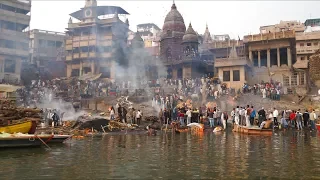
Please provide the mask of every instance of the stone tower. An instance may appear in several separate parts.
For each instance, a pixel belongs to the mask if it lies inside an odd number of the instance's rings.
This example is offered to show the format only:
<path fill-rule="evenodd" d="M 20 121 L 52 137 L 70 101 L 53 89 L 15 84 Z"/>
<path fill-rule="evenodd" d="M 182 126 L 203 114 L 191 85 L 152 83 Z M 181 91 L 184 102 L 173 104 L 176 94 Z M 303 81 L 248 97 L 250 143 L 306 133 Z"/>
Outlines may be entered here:
<path fill-rule="evenodd" d="M 85 3 L 84 12 L 83 10 L 84 14 L 84 22 L 88 23 L 92 22 L 96 22 L 97 18 L 98 18 L 97 15 L 96 8 L 97 10 L 97 1 L 95 0 L 86 0 Z"/>
<path fill-rule="evenodd" d="M 197 33 L 196 33 L 192 27 L 191 23 L 190 23 L 188 28 L 183 37 L 182 41 L 183 51 L 183 55 L 186 57 L 196 57 L 198 54 L 198 48 L 199 42 Z"/>
<path fill-rule="evenodd" d="M 177 9 L 176 5 L 173 2 L 171 9 L 171 10 L 167 15 L 164 22 L 163 29 L 160 40 L 160 56 L 162 60 L 169 62 L 181 59 L 183 54 L 182 47 L 182 39 L 185 33 L 186 29 L 186 28 L 183 17 Z"/>

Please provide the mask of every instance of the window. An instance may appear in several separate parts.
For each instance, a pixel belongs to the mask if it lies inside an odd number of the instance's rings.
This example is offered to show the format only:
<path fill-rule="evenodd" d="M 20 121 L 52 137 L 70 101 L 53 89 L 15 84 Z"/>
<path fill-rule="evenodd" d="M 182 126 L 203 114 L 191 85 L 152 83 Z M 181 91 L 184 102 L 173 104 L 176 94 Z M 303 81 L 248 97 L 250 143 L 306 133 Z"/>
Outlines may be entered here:
<path fill-rule="evenodd" d="M 300 43 L 300 46 L 304 46 L 304 43 Z"/>
<path fill-rule="evenodd" d="M 51 41 L 49 39 L 47 42 L 47 46 L 50 47 L 55 47 L 56 45 L 55 46 L 55 41 Z"/>
<path fill-rule="evenodd" d="M 6 40 L 5 41 L 5 46 L 6 48 L 15 49 L 15 42 L 14 41 Z"/>
<path fill-rule="evenodd" d="M 285 86 L 289 86 L 290 85 L 289 76 L 287 76 L 283 75 L 283 85 Z"/>
<path fill-rule="evenodd" d="M 318 42 L 314 42 L 314 46 L 318 46 Z"/>
<path fill-rule="evenodd" d="M 293 86 L 297 86 L 297 73 L 294 73 L 291 77 L 291 85 Z"/>
<path fill-rule="evenodd" d="M 60 41 L 56 41 L 56 47 L 58 48 L 62 46 L 62 42 Z"/>
<path fill-rule="evenodd" d="M 299 75 L 299 85 L 305 85 L 305 76 L 304 72 L 300 72 Z"/>
<path fill-rule="evenodd" d="M 42 47 L 46 47 L 46 41 L 42 39 L 39 39 L 39 46 Z"/>
<path fill-rule="evenodd" d="M 307 43 L 307 46 L 311 46 L 311 43 Z"/>
<path fill-rule="evenodd" d="M 5 62 L 4 72 L 7 73 L 15 73 L 15 61 L 13 60 L 6 59 Z"/>
<path fill-rule="evenodd" d="M 240 81 L 240 71 L 238 70 L 233 70 L 233 81 Z"/>
<path fill-rule="evenodd" d="M 305 57 L 301 57 L 301 60 L 305 60 Z"/>
<path fill-rule="evenodd" d="M 227 82 L 230 81 L 230 71 L 223 71 L 223 81 Z"/>

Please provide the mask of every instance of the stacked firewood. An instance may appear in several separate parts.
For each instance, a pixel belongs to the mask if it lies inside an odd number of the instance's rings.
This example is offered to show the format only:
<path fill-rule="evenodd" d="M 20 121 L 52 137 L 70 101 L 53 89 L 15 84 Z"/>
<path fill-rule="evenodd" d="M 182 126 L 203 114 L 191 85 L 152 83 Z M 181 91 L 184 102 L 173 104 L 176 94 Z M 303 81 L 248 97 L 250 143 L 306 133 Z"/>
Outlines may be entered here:
<path fill-rule="evenodd" d="M 26 108 L 21 108 L 16 106 L 14 101 L 0 101 L 0 121 L 17 120 L 29 119 L 32 120 L 40 120 L 41 118 L 41 113 L 42 113 L 40 109 Z"/>
<path fill-rule="evenodd" d="M 143 119 L 145 119 L 145 121 L 157 122 L 159 118 L 155 116 L 147 116 Z"/>

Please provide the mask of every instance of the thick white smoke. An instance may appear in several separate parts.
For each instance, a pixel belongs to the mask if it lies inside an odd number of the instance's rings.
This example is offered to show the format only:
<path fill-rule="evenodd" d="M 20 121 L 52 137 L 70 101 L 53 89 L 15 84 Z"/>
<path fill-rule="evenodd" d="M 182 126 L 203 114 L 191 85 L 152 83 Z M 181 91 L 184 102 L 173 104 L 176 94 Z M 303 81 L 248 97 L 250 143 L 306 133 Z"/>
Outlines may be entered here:
<path fill-rule="evenodd" d="M 62 120 L 64 121 L 68 121 L 77 120 L 78 117 L 86 113 L 87 112 L 81 111 L 76 112 L 71 102 L 66 102 L 61 98 L 54 98 L 55 96 L 54 92 L 52 90 L 46 89 L 45 88 L 45 92 L 42 99 L 43 99 L 41 103 L 36 103 L 36 107 L 39 108 L 46 110 L 44 109 L 51 109 L 51 110 L 55 109 L 60 111 L 60 113 L 64 113 Z"/>

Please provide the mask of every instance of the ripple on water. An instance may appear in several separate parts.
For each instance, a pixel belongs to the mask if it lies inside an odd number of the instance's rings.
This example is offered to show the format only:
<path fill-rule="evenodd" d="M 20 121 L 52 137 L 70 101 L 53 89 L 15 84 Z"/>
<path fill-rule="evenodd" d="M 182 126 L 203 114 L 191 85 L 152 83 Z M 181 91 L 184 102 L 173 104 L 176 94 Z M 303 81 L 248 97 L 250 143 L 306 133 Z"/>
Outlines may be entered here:
<path fill-rule="evenodd" d="M 320 164 L 319 137 L 309 133 L 289 132 L 277 134 L 271 137 L 255 136 L 248 136 L 229 132 L 220 134 L 206 133 L 202 135 L 192 135 L 187 133 L 175 134 L 161 134 L 157 136 L 133 135 L 121 136 L 123 135 L 108 136 L 87 140 L 73 141 L 71 146 L 63 146 L 53 147 L 51 151 L 47 151 L 40 148 L 15 151 L 1 151 L 0 155 L 3 166 L 0 170 L 1 179 L 53 179 L 104 179 L 210 179 L 214 178 L 225 179 L 252 179 L 279 178 L 284 177 L 290 179 L 314 179 L 320 172 Z"/>

